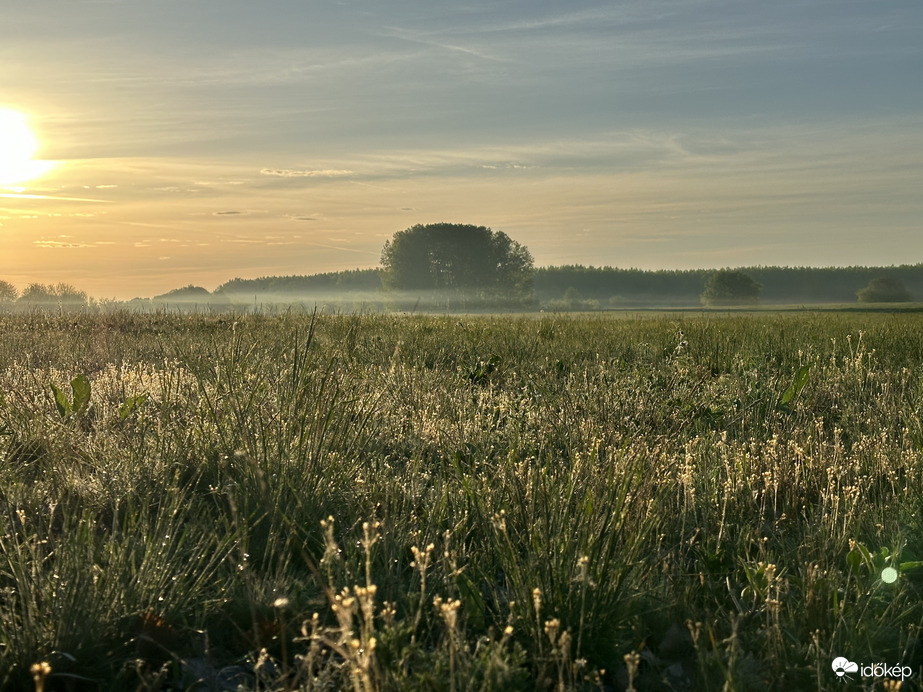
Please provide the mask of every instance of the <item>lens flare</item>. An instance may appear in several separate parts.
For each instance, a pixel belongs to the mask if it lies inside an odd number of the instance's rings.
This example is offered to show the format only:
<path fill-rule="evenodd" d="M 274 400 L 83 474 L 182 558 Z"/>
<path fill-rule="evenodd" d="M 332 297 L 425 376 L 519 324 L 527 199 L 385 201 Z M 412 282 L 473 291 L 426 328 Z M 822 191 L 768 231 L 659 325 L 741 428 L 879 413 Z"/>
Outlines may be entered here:
<path fill-rule="evenodd" d="M 27 116 L 17 111 L 0 108 L 0 185 L 9 185 L 24 182 L 38 177 L 48 172 L 54 167 L 54 163 L 33 158 L 38 150 L 39 142 L 29 127 Z"/>

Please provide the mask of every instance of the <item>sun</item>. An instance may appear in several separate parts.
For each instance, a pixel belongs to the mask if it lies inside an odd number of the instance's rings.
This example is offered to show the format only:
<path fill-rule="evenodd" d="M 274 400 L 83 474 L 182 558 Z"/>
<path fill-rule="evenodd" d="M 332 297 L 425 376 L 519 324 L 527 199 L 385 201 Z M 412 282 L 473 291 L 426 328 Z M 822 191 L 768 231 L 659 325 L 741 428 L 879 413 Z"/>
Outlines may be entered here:
<path fill-rule="evenodd" d="M 0 108 L 0 186 L 21 183 L 39 177 L 55 166 L 52 162 L 32 159 L 38 150 L 38 141 L 29 127 L 27 116 L 17 111 Z"/>

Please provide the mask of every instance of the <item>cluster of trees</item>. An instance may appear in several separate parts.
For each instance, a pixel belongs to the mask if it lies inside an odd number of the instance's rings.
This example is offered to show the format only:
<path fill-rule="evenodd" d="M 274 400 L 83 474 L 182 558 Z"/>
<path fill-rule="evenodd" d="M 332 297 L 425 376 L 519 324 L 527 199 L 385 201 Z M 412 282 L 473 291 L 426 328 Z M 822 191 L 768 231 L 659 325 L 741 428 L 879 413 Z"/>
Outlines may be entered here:
<path fill-rule="evenodd" d="M 758 283 L 750 276 L 740 271 L 728 270 L 720 270 L 710 276 L 700 297 L 702 304 L 710 306 L 731 305 L 752 305 L 759 301 L 762 285 Z"/>
<path fill-rule="evenodd" d="M 692 307 L 703 302 L 707 304 L 753 303 L 755 299 L 771 304 L 849 303 L 858 300 L 869 302 L 897 302 L 923 298 L 923 264 L 894 267 L 750 267 L 737 270 L 667 270 L 655 271 L 607 267 L 563 266 L 536 269 L 534 279 L 536 297 L 541 304 L 566 302 L 565 295 L 577 296 L 584 307 L 597 303 L 603 307 L 663 305 Z M 760 287 L 755 293 L 753 286 L 736 292 L 729 287 L 707 286 L 714 276 L 721 283 L 735 280 L 729 274 L 741 274 Z"/>
<path fill-rule="evenodd" d="M 468 224 L 439 223 L 413 226 L 395 234 L 382 248 L 380 269 L 361 269 L 304 276 L 263 277 L 256 279 L 232 279 L 212 292 L 191 284 L 148 300 L 136 299 L 127 305 L 144 309 L 161 307 L 226 309 L 245 304 L 329 302 L 344 308 L 343 300 L 351 301 L 353 307 L 367 301 L 380 307 L 405 308 L 412 305 L 438 309 L 525 308 L 542 306 L 554 310 L 591 310 L 603 307 L 636 306 L 751 305 L 759 301 L 774 304 L 870 302 L 906 302 L 923 295 L 923 264 L 884 268 L 867 267 L 827 268 L 795 267 L 751 267 L 742 269 L 653 271 L 572 265 L 536 269 L 529 250 L 500 231 Z M 83 306 L 91 303 L 86 293 L 66 284 L 47 285 L 32 283 L 20 295 L 12 284 L 0 280 L 0 305 Z"/>
<path fill-rule="evenodd" d="M 414 306 L 442 309 L 515 308 L 543 307 L 554 310 L 591 310 L 608 307 L 751 305 L 761 301 L 772 304 L 848 303 L 858 299 L 865 302 L 900 302 L 923 294 L 923 265 L 908 265 L 886 269 L 870 267 L 824 268 L 796 267 L 752 267 L 739 270 L 646 270 L 572 265 L 535 269 L 530 251 L 504 234 L 482 226 L 443 223 L 413 226 L 395 234 L 383 247 L 380 268 L 300 276 L 233 279 L 209 294 L 204 288 L 188 287 L 155 298 L 159 304 L 178 305 L 182 303 L 215 306 L 298 301 L 340 304 L 352 294 L 383 307 L 405 309 Z"/>
<path fill-rule="evenodd" d="M 597 301 L 604 307 L 616 307 L 622 305 L 668 304 L 673 305 L 696 304 L 710 272 L 702 270 L 659 270 L 655 271 L 574 265 L 536 268 L 534 276 L 534 284 L 537 301 L 542 304 L 563 299 L 569 288 L 573 290 L 570 295 L 584 301 Z"/>
<path fill-rule="evenodd" d="M 199 287 L 187 287 L 156 297 L 154 303 L 173 307 L 195 304 L 211 306 L 313 301 L 337 305 L 348 299 L 353 304 L 365 302 L 398 309 L 412 308 L 467 309 L 534 306 L 533 258 L 527 249 L 502 232 L 496 232 L 484 226 L 439 223 L 413 226 L 397 233 L 384 245 L 381 256 L 381 268 L 355 270 L 306 276 L 267 277 L 255 279 L 234 279 L 220 286 L 211 294 Z"/>
<path fill-rule="evenodd" d="M 395 234 L 393 238 L 385 243 L 381 256 L 381 278 L 384 288 L 393 291 L 425 292 L 437 304 L 454 305 L 501 304 L 527 304 L 533 300 L 533 258 L 527 249 L 502 232 L 481 226 L 440 223 L 428 225 L 417 225 Z"/>
<path fill-rule="evenodd" d="M 885 269 L 872 267 L 752 267 L 743 269 L 655 271 L 574 266 L 534 268 L 530 252 L 504 234 L 482 226 L 435 224 L 427 226 L 417 225 L 400 232 L 385 244 L 382 254 L 381 282 L 385 289 L 456 294 L 484 302 L 493 299 L 509 305 L 543 304 L 554 309 L 586 309 L 622 305 L 751 305 L 761 300 L 774 304 L 797 303 L 847 303 L 857 299 L 866 302 L 902 302 L 923 294 L 923 265 L 907 265 Z"/>
<path fill-rule="evenodd" d="M 857 292 L 857 297 L 860 302 L 909 302 L 912 298 L 910 293 L 901 280 L 894 277 L 889 276 L 872 279 L 866 287 Z"/>
<path fill-rule="evenodd" d="M 48 284 L 32 283 L 20 294 L 13 284 L 0 279 L 0 304 L 11 305 L 15 303 L 19 305 L 51 307 L 52 306 L 79 307 L 88 305 L 90 300 L 86 292 L 77 289 L 71 285 L 66 283 Z"/>
<path fill-rule="evenodd" d="M 235 278 L 216 288 L 213 294 L 235 297 L 252 297 L 259 294 L 306 295 L 313 293 L 340 292 L 375 292 L 382 289 L 381 272 L 377 269 L 360 269 L 303 276 L 275 276 L 252 279 Z"/>

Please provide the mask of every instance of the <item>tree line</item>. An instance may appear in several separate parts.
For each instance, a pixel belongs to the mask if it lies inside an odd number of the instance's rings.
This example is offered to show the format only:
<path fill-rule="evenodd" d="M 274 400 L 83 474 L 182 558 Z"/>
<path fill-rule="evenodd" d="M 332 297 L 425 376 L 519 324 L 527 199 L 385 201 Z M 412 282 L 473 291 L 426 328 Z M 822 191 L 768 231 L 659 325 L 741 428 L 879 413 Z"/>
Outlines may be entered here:
<path fill-rule="evenodd" d="M 442 308 L 503 307 L 545 307 L 553 309 L 591 309 L 603 307 L 670 305 L 679 307 L 706 304 L 751 304 L 758 301 L 773 304 L 875 302 L 897 302 L 923 298 L 923 264 L 895 267 L 747 267 L 739 269 L 650 270 L 574 265 L 535 268 L 529 250 L 501 232 L 482 226 L 442 223 L 413 226 L 395 234 L 382 249 L 381 268 L 301 277 L 271 277 L 248 281 L 236 279 L 218 288 L 215 294 L 252 293 L 310 293 L 324 290 L 378 292 L 391 296 L 402 295 L 404 303 L 415 301 Z"/>
<path fill-rule="evenodd" d="M 12 283 L 0 279 L 0 304 L 13 305 L 11 304 L 49 306 L 86 306 L 90 301 L 88 294 L 67 283 L 47 284 L 31 283 L 20 293 Z"/>
<path fill-rule="evenodd" d="M 272 276 L 253 279 L 234 278 L 212 291 L 192 284 L 152 298 L 129 301 L 128 306 L 142 308 L 197 306 L 221 309 L 256 303 L 332 301 L 354 300 L 350 308 L 369 300 L 381 309 L 423 308 L 444 310 L 527 309 L 578 310 L 627 307 L 751 304 L 808 304 L 864 302 L 903 302 L 923 299 L 923 264 L 888 267 L 747 267 L 736 269 L 649 270 L 571 265 L 536 268 L 530 251 L 501 231 L 468 224 L 439 223 L 413 226 L 397 233 L 383 246 L 380 267 L 300 276 Z M 20 295 L 10 283 L 0 280 L 0 304 L 79 306 L 89 304 L 88 295 L 67 284 L 30 284 Z"/>
<path fill-rule="evenodd" d="M 531 294 L 517 294 L 514 303 L 539 308 L 562 310 L 662 306 L 689 307 L 701 305 L 709 279 L 727 269 L 653 270 L 568 265 L 533 268 Z M 761 288 L 755 298 L 766 304 L 809 304 L 871 302 L 900 302 L 923 299 L 923 264 L 892 267 L 747 267 L 736 270 L 752 279 Z M 232 299 L 238 303 L 269 295 L 309 296 L 337 293 L 347 298 L 352 295 L 388 297 L 380 268 L 303 276 L 269 277 L 254 279 L 236 279 L 216 288 L 212 299 Z M 405 291 L 404 303 L 415 302 L 417 296 L 423 301 L 437 291 L 431 287 L 427 290 Z M 746 294 L 739 300 L 726 302 L 751 303 L 756 301 Z"/>
<path fill-rule="evenodd" d="M 603 306 L 636 305 L 663 305 L 690 306 L 700 304 L 709 279 L 721 270 L 711 269 L 677 270 L 650 270 L 570 265 L 535 269 L 534 281 L 536 297 L 540 303 L 562 299 L 569 289 L 582 300 L 596 300 Z M 923 299 L 923 264 L 886 267 L 779 267 L 765 266 L 745 267 L 734 270 L 747 276 L 762 287 L 758 297 L 760 302 L 774 304 L 850 303 L 861 299 L 860 293 L 870 287 L 890 286 L 894 293 L 867 295 L 884 303 Z"/>

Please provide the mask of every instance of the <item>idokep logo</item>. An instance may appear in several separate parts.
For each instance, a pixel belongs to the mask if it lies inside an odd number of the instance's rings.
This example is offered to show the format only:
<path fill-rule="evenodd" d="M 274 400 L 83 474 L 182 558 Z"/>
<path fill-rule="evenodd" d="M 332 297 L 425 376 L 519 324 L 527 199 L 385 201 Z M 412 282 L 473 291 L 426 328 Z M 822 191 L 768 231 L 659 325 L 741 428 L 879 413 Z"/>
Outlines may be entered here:
<path fill-rule="evenodd" d="M 853 679 L 847 674 L 857 672 L 859 668 L 858 664 L 849 661 L 843 657 L 838 657 L 833 660 L 832 665 L 833 670 L 839 679 Z"/>
<path fill-rule="evenodd" d="M 852 675 L 857 673 L 863 678 L 887 678 L 904 681 L 912 676 L 912 669 L 908 666 L 897 665 L 891 666 L 885 663 L 859 664 L 850 661 L 844 657 L 836 657 L 831 664 L 834 672 L 841 681 L 852 680 Z"/>

